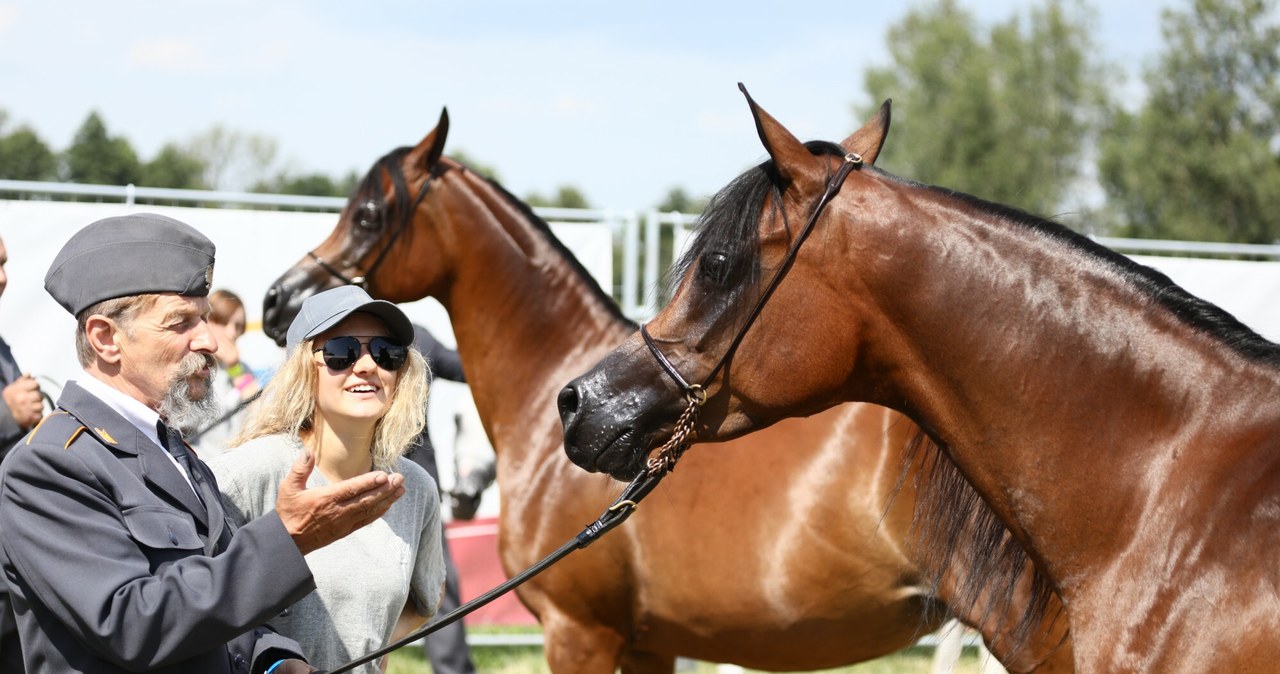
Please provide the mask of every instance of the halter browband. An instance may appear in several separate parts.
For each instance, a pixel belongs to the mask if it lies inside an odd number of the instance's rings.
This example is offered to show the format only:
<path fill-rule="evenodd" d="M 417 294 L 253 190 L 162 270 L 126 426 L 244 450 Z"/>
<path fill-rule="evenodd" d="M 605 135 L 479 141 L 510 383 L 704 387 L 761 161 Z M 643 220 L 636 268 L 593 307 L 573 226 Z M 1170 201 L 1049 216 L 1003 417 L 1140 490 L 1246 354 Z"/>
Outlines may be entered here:
<path fill-rule="evenodd" d="M 347 285 L 353 285 L 367 289 L 367 284 L 401 234 L 407 227 L 415 211 L 425 197 L 436 174 L 432 171 L 428 173 L 416 196 L 399 221 L 396 228 L 381 249 L 374 261 L 365 272 L 352 276 L 345 275 L 335 266 L 321 257 L 313 250 L 308 251 L 307 255 L 313 259 L 318 266 Z M 367 251 L 356 257 L 357 261 L 367 255 Z M 359 272 L 359 268 L 354 264 L 346 265 Z"/>
<path fill-rule="evenodd" d="M 687 400 L 706 399 L 706 388 L 726 365 L 761 312 L 764 306 L 794 263 L 800 247 L 810 234 L 823 210 L 839 191 L 848 174 L 864 162 L 859 154 L 851 152 L 846 154 L 840 167 L 828 183 L 806 224 L 787 251 L 782 263 L 757 301 L 748 317 L 724 354 L 701 384 L 690 385 L 679 373 L 671 362 L 661 351 L 647 328 L 647 324 L 642 325 L 640 331 L 645 343 L 664 372 L 673 380 Z"/>

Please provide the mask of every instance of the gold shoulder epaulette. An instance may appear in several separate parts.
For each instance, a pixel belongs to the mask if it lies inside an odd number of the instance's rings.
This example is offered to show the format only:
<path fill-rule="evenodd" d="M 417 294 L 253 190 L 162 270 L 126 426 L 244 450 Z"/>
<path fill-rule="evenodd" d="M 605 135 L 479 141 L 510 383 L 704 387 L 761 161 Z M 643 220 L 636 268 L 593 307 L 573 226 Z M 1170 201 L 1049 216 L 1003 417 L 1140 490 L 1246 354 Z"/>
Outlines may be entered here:
<path fill-rule="evenodd" d="M 48 422 L 56 417 L 66 416 L 71 417 L 67 412 L 59 410 L 52 413 L 44 417 L 32 430 L 27 436 L 25 444 L 29 445 L 36 436 Z M 64 444 L 64 449 L 69 447 L 79 435 L 88 428 L 80 424 L 76 423 L 75 427 L 69 429 L 71 432 Z"/>

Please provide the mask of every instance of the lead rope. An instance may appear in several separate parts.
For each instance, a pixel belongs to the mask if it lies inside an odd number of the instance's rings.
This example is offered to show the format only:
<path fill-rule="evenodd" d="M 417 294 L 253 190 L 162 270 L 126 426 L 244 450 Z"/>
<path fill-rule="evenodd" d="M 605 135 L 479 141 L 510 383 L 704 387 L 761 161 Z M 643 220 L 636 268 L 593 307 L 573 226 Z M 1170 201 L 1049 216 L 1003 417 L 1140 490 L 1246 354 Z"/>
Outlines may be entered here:
<path fill-rule="evenodd" d="M 693 423 L 696 419 L 697 408 L 706 400 L 703 396 L 689 395 L 689 407 L 678 421 L 676 432 L 656 453 L 663 457 L 657 466 L 652 458 L 648 469 L 631 481 L 617 498 L 596 521 L 586 526 L 582 532 L 543 559 L 519 574 L 443 616 L 438 620 L 384 647 L 333 670 L 328 674 L 341 674 L 377 659 L 453 623 L 527 581 L 575 550 L 584 548 L 627 519 L 636 509 L 640 501 L 650 493 L 667 473 L 674 469 L 675 462 L 691 442 Z"/>
<path fill-rule="evenodd" d="M 675 464 L 692 443 L 696 435 L 696 423 L 699 410 L 707 398 L 706 390 L 701 386 L 696 384 L 686 388 L 685 397 L 688 405 L 678 418 L 672 435 L 646 462 L 646 475 L 664 474 L 674 470 Z"/>

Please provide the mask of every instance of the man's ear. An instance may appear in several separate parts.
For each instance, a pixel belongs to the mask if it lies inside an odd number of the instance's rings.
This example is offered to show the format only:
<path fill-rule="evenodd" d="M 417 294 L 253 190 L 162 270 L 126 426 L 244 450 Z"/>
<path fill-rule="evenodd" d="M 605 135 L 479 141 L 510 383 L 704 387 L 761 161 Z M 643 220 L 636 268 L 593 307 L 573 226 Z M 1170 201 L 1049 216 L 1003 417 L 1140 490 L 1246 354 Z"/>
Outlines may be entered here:
<path fill-rule="evenodd" d="M 114 321 L 102 315 L 94 314 L 86 319 L 85 333 L 89 344 L 99 359 L 107 363 L 118 364 L 121 359 L 121 348 L 118 342 L 119 332 L 118 327 Z"/>

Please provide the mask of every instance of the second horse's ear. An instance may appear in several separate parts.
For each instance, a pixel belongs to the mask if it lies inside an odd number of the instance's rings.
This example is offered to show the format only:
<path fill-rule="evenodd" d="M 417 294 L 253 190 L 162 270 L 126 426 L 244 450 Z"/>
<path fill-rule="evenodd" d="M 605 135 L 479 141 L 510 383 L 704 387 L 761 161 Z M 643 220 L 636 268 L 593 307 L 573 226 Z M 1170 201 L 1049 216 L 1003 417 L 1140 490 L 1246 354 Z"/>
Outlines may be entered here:
<path fill-rule="evenodd" d="M 805 169 L 818 164 L 816 159 L 803 144 L 787 129 L 754 101 L 743 84 L 739 83 L 739 88 L 746 98 L 750 107 L 761 142 L 772 159 L 780 177 L 790 184 L 805 173 Z"/>
<path fill-rule="evenodd" d="M 891 99 L 886 99 L 875 116 L 841 143 L 846 152 L 851 152 L 860 155 L 864 163 L 869 165 L 873 165 L 886 139 L 891 117 Z"/>
<path fill-rule="evenodd" d="M 420 165 L 427 171 L 431 171 L 442 155 L 449 128 L 449 120 L 447 108 L 442 108 L 442 113 L 436 127 L 413 149 L 413 163 Z"/>

